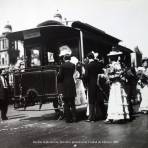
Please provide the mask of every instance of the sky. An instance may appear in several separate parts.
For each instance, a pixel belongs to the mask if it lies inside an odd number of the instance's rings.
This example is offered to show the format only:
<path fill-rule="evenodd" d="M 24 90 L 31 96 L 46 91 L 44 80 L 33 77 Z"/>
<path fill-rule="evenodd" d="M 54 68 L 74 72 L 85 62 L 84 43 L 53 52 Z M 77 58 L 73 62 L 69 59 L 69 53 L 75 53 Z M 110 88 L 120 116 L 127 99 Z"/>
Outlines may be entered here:
<path fill-rule="evenodd" d="M 53 19 L 53 15 L 55 14 L 57 10 L 62 14 L 63 18 L 67 18 L 67 20 L 74 21 L 78 20 L 82 22 L 87 23 L 106 32 L 106 33 L 111 35 L 121 40 L 120 44 L 133 50 L 137 45 L 143 54 L 143 55 L 148 57 L 148 0 L 0 0 L 0 32 L 2 32 L 4 25 L 8 23 L 12 25 L 13 31 L 17 31 L 36 27 L 38 24 L 44 21 Z"/>

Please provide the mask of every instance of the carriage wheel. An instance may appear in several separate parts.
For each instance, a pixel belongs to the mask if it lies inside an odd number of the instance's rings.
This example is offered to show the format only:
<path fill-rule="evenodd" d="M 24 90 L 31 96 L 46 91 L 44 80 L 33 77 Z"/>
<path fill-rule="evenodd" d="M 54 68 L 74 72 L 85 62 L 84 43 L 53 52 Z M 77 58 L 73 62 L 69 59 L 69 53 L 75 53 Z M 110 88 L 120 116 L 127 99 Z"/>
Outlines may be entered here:
<path fill-rule="evenodd" d="M 27 93 L 26 94 L 24 106 L 25 109 L 28 105 L 31 106 L 35 105 L 36 100 L 38 95 L 38 92 L 34 89 L 28 89 Z"/>
<path fill-rule="evenodd" d="M 21 96 L 18 98 L 13 98 L 14 106 L 15 109 L 19 108 L 24 107 L 25 102 L 25 98 Z"/>

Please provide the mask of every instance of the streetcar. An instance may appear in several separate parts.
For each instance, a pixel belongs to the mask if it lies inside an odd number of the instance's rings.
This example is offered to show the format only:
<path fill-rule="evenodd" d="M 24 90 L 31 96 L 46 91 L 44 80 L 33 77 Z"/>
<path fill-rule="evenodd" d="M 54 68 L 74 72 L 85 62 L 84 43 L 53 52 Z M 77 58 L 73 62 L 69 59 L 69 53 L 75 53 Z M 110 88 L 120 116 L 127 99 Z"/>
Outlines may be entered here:
<path fill-rule="evenodd" d="M 98 52 L 100 57 L 101 57 L 106 65 L 107 61 L 107 54 L 111 51 L 113 47 L 117 46 L 120 40 L 88 24 L 77 21 L 73 22 L 70 26 L 66 26 L 56 21 L 48 21 L 38 25 L 37 27 L 26 30 L 19 31 L 10 33 L 7 36 L 8 39 L 14 41 L 20 41 L 23 43 L 24 51 L 24 63 L 19 67 L 24 67 L 13 71 L 13 82 L 14 96 L 13 94 L 14 102 L 14 107 L 17 108 L 32 106 L 38 104 L 40 109 L 43 104 L 49 102 L 53 103 L 55 108 L 58 108 L 62 106 L 62 85 L 58 82 L 57 77 L 61 63 L 62 63 L 63 54 L 66 52 L 70 53 L 72 57 L 76 57 L 82 63 L 86 56 L 90 51 Z"/>

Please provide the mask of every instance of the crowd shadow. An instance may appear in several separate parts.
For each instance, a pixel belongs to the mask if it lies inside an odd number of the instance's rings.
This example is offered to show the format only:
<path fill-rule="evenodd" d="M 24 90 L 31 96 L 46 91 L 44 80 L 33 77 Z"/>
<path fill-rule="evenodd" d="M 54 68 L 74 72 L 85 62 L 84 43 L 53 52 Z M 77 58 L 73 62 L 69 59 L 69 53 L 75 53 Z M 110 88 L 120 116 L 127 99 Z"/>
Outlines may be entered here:
<path fill-rule="evenodd" d="M 28 117 L 24 114 L 17 114 L 19 115 L 14 115 L 8 116 L 9 121 L 10 120 L 13 119 L 18 119 Z"/>
<path fill-rule="evenodd" d="M 55 112 L 51 113 L 47 113 L 43 115 L 34 117 L 30 117 L 22 119 L 20 120 L 23 120 L 26 121 L 24 120 L 37 121 L 35 122 L 40 121 L 53 121 L 51 120 L 59 121 L 64 120 L 64 118 L 63 116 L 60 120 L 59 117 L 57 117 Z M 86 109 L 82 108 L 81 108 L 77 110 L 77 122 L 79 122 L 83 120 L 86 120 L 87 118 L 86 113 Z"/>

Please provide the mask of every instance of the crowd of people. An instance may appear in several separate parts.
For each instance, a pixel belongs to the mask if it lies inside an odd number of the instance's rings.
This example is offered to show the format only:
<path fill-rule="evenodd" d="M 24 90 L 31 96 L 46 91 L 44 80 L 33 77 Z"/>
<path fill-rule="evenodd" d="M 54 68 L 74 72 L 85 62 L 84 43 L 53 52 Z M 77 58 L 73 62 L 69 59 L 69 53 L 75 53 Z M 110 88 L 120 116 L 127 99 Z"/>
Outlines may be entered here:
<path fill-rule="evenodd" d="M 111 51 L 108 55 L 109 60 L 109 64 L 105 67 L 101 61 L 97 57 L 99 55 L 93 52 L 90 52 L 87 57 L 84 64 L 80 63 L 77 59 L 77 62 L 73 62 L 70 55 L 64 55 L 64 62 L 61 66 L 58 76 L 59 81 L 63 83 L 64 93 L 63 92 L 64 110 L 64 117 L 66 122 L 77 122 L 76 107 L 77 104 L 87 104 L 87 110 L 86 114 L 88 117 L 86 121 L 89 122 L 94 122 L 98 120 L 105 120 L 104 123 L 121 123 L 133 120 L 134 118 L 134 109 L 133 107 L 134 103 L 139 103 L 140 107 L 139 108 L 139 112 L 148 113 L 148 101 L 146 96 L 146 92 L 148 89 L 148 59 L 146 58 L 142 60 L 143 66 L 136 69 L 133 64 L 131 67 L 122 66 L 124 65 L 121 61 L 122 52 L 117 52 Z M 104 103 L 107 102 L 107 105 Z"/>
<path fill-rule="evenodd" d="M 102 61 L 98 57 L 98 53 L 91 51 L 87 56 L 83 63 L 79 61 L 76 57 L 73 57 L 69 54 L 65 54 L 63 57 L 63 62 L 60 67 L 58 75 L 58 82 L 62 84 L 63 91 L 64 113 L 64 118 L 66 122 L 77 122 L 77 113 L 76 106 L 78 105 L 87 104 L 87 109 L 86 113 L 87 117 L 87 122 L 94 122 L 100 120 L 104 120 L 105 123 L 122 123 L 128 121 L 134 120 L 134 111 L 133 104 L 139 102 L 139 109 L 138 111 L 148 115 L 148 102 L 147 98 L 148 84 L 148 58 L 144 58 L 142 61 L 142 67 L 136 68 L 133 64 L 131 67 L 127 67 L 122 63 L 121 58 L 122 52 L 111 51 L 108 55 L 109 60 L 109 64 L 105 67 Z M 9 104 L 8 97 L 8 90 L 9 86 L 4 73 L 2 71 L 0 78 L 0 104 L 1 116 L 2 120 L 8 120 L 7 116 L 8 104 Z"/>

